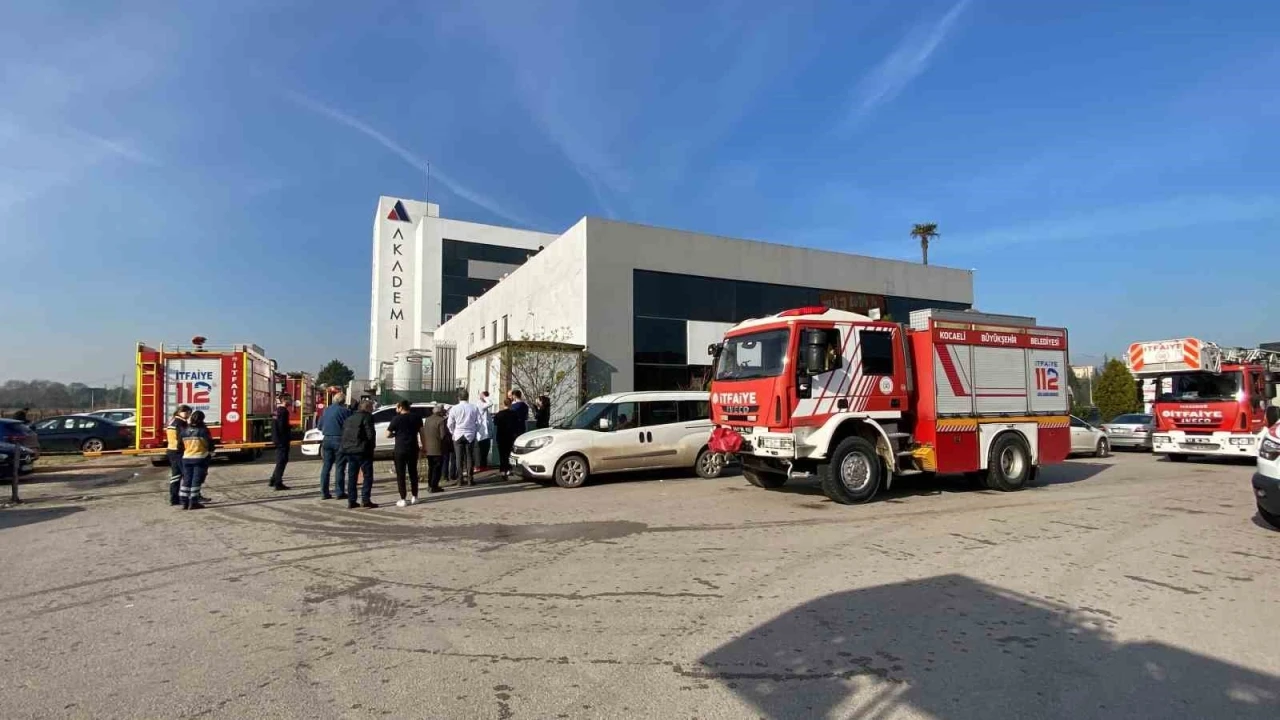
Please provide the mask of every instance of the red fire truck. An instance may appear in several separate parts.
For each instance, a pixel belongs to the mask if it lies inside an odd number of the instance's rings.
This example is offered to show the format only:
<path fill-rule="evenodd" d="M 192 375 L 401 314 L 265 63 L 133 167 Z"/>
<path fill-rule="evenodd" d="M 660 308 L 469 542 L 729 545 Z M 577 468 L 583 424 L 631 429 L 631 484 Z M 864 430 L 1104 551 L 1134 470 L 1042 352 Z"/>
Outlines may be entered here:
<path fill-rule="evenodd" d="M 1280 352 L 1260 349 L 1226 348 L 1195 338 L 1132 343 L 1127 354 L 1130 371 L 1140 380 L 1144 395 L 1151 398 L 1156 427 L 1152 438 L 1153 452 L 1179 462 L 1193 455 L 1257 456 L 1262 430 L 1280 420 L 1280 409 L 1269 404 L 1276 396 L 1276 384 L 1280 377 Z"/>
<path fill-rule="evenodd" d="M 300 435 L 314 426 L 317 418 L 317 406 L 322 394 L 311 375 L 304 372 L 276 373 L 276 395 L 285 394 L 293 400 L 289 410 L 291 426 L 296 434 Z"/>
<path fill-rule="evenodd" d="M 190 346 L 161 346 L 155 349 L 139 342 L 136 351 L 136 422 L 135 443 L 137 451 L 162 451 L 166 446 L 165 428 L 176 407 L 184 404 L 205 413 L 205 421 L 219 445 L 219 452 L 236 452 L 242 458 L 258 456 L 260 449 L 239 447 L 245 444 L 265 441 L 270 435 L 270 423 L 274 405 L 273 394 L 274 364 L 257 345 L 237 345 L 225 348 L 206 347 L 204 338 L 196 337 Z"/>
<path fill-rule="evenodd" d="M 725 440 L 740 457 L 747 480 L 759 487 L 778 488 L 790 478 L 818 476 L 828 498 L 844 504 L 866 502 L 900 475 L 924 472 L 948 474 L 981 473 L 987 487 L 1008 491 L 1021 489 L 1042 465 L 1063 461 L 1070 449 L 1067 389 L 1067 331 L 1037 326 L 1031 318 L 932 309 L 911 312 L 909 326 L 815 305 L 738 323 L 711 352 L 717 357 L 710 398 L 714 423 L 713 446 Z"/>

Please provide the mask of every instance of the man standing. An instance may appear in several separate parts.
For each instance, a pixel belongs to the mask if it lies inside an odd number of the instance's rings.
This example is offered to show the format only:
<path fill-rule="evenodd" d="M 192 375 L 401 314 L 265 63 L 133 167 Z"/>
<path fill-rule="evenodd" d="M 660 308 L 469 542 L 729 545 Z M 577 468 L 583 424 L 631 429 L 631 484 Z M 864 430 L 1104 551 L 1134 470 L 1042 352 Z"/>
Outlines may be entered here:
<path fill-rule="evenodd" d="M 488 391 L 482 391 L 477 406 L 480 412 L 480 423 L 477 431 L 475 464 L 477 472 L 483 472 L 488 470 L 492 432 L 492 416 L 495 408 L 490 400 Z"/>
<path fill-rule="evenodd" d="M 166 458 L 170 464 L 171 474 L 169 480 L 169 500 L 172 507 L 180 504 L 180 490 L 183 474 L 183 451 L 182 436 L 188 425 L 187 421 L 192 411 L 191 407 L 185 404 L 178 406 L 172 418 L 166 428 L 166 439 L 167 443 Z"/>
<path fill-rule="evenodd" d="M 347 468 L 347 492 L 348 508 L 356 508 L 356 485 L 357 477 L 362 471 L 364 477 L 359 506 L 366 508 L 375 508 L 379 506 L 371 501 L 371 495 L 373 480 L 373 461 L 376 444 L 376 432 L 372 418 L 373 402 L 369 400 L 362 400 L 353 414 L 344 421 L 341 439 L 341 451 L 346 456 Z"/>
<path fill-rule="evenodd" d="M 517 389 L 510 390 L 510 396 L 512 400 L 511 409 L 516 415 L 519 421 L 520 433 L 526 432 L 527 428 L 529 412 L 529 407 L 523 398 L 522 390 Z"/>
<path fill-rule="evenodd" d="M 396 504 L 398 508 L 416 504 L 419 487 L 419 456 L 425 452 L 426 443 L 423 420 L 412 412 L 410 401 L 402 400 L 396 406 L 396 414 L 388 424 L 387 436 L 394 439 L 393 461 L 400 499 Z M 406 474 L 410 479 L 411 489 L 406 496 Z"/>
<path fill-rule="evenodd" d="M 20 423 L 25 424 L 29 422 L 29 407 L 24 407 L 13 414 L 12 418 Z"/>
<path fill-rule="evenodd" d="M 447 425 L 453 439 L 459 468 L 459 486 L 474 486 L 474 462 L 473 453 L 481 419 L 478 407 L 469 401 L 469 394 L 465 388 L 458 391 L 459 402 L 449 411 Z"/>
<path fill-rule="evenodd" d="M 441 482 L 446 460 L 446 454 L 445 450 L 451 443 L 443 403 L 436 406 L 434 411 L 425 421 L 423 430 L 424 434 L 424 450 L 426 455 L 428 467 L 428 493 L 436 493 L 441 491 Z"/>
<path fill-rule="evenodd" d="M 269 480 L 269 487 L 277 491 L 282 491 L 291 489 L 283 481 L 284 472 L 289 461 L 291 434 L 291 427 L 289 415 L 289 408 L 291 404 L 291 398 L 287 395 L 281 395 L 278 399 L 272 423 L 272 438 L 275 450 L 276 463 L 272 474 Z"/>
<path fill-rule="evenodd" d="M 343 425 L 352 412 L 346 403 L 344 394 L 340 391 L 335 393 L 329 405 L 325 410 L 319 425 L 323 436 L 321 447 L 322 463 L 320 480 L 323 499 L 328 500 L 334 498 L 330 493 L 330 482 L 331 474 L 336 464 L 337 478 L 335 485 L 338 499 L 347 498 L 345 491 L 347 470 L 347 461 L 341 450 L 341 444 Z"/>

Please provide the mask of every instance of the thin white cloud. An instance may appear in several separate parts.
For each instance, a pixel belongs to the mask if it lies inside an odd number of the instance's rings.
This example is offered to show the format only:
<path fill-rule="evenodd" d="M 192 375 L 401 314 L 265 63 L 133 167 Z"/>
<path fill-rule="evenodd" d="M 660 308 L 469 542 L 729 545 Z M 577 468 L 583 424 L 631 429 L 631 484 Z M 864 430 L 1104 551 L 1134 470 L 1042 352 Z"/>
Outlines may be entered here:
<path fill-rule="evenodd" d="M 298 92 L 286 90 L 286 96 L 298 105 L 361 133 L 429 177 L 431 181 L 444 185 L 452 194 L 505 219 L 527 227 L 536 227 L 531 221 L 504 208 L 497 201 L 462 184 L 440 169 L 439 164 L 432 168 L 430 162 L 401 145 L 385 134 L 357 118 Z"/>
<path fill-rule="evenodd" d="M 934 55 L 969 5 L 971 0 L 958 0 L 946 13 L 931 21 L 918 25 L 908 32 L 889 54 L 859 80 L 855 87 L 848 123 L 855 123 L 868 115 L 880 106 L 893 100 L 898 94 L 927 69 Z"/>

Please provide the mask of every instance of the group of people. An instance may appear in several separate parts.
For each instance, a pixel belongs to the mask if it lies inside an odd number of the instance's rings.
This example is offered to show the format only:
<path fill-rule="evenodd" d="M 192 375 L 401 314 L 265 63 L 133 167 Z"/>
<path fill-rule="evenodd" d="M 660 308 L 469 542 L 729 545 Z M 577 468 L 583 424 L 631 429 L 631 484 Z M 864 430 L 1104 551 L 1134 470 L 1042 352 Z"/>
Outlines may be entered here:
<path fill-rule="evenodd" d="M 510 458 L 516 438 L 528 428 L 531 409 L 519 389 L 510 390 L 502 402 L 502 408 L 497 411 L 486 390 L 474 404 L 465 389 L 458 392 L 458 402 L 449 409 L 439 404 L 425 420 L 414 413 L 408 400 L 399 402 L 385 433 L 394 440 L 393 459 L 401 507 L 417 504 L 420 484 L 419 458 L 426 459 L 428 493 L 441 492 L 444 475 L 464 486 L 474 485 L 475 473 L 488 471 L 492 442 L 496 441 L 499 470 L 504 478 L 511 476 Z M 372 500 L 373 462 L 378 440 L 372 415 L 376 405 L 367 398 L 350 407 L 343 393 L 337 392 L 317 423 L 322 435 L 320 485 L 322 499 L 346 499 L 348 508 L 377 508 Z M 181 404 L 167 427 L 170 504 L 187 509 L 203 508 L 201 491 L 216 444 L 204 422 L 204 413 Z M 291 432 L 289 415 L 290 397 L 281 395 L 271 425 L 276 464 L 267 484 L 275 490 L 289 490 L 282 480 L 289 460 Z M 549 425 L 550 399 L 542 395 L 535 400 L 534 423 L 539 429 Z M 363 477 L 357 502 L 357 481 Z"/>

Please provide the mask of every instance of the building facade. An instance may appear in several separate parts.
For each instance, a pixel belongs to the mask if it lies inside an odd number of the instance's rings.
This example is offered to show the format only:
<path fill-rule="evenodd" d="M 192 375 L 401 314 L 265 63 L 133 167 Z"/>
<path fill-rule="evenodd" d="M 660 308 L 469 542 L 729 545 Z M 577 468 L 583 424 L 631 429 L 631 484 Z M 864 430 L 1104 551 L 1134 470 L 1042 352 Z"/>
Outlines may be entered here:
<path fill-rule="evenodd" d="M 385 376 L 398 353 L 431 348 L 433 330 L 496 284 L 503 276 L 520 266 L 536 250 L 556 239 L 556 235 L 442 218 L 437 204 L 384 196 L 380 198 L 374 220 L 369 375 L 372 380 Z"/>
<path fill-rule="evenodd" d="M 794 307 L 819 304 L 861 312 L 875 308 L 888 317 L 905 321 L 910 311 L 927 307 L 966 309 L 973 304 L 973 277 L 969 271 L 688 232 L 585 217 L 435 330 L 436 341 L 457 344 L 456 378 L 471 377 L 465 359 L 505 340 L 546 340 L 586 346 L 584 390 L 590 394 L 631 390 L 670 389 L 698 385 L 710 366 L 707 346 L 719 340 L 726 329 L 737 322 Z"/>

